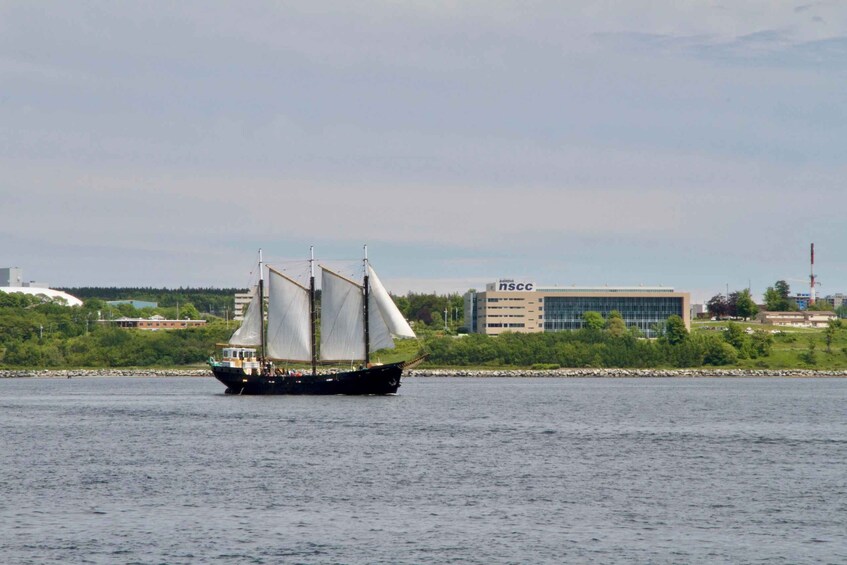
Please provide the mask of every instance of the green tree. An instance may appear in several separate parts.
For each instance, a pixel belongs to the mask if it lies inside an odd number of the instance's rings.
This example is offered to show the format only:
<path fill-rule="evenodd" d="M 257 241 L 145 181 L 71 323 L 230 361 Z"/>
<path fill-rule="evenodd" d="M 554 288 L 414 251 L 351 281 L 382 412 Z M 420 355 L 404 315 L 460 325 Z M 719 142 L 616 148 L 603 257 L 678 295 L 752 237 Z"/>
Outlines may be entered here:
<path fill-rule="evenodd" d="M 753 300 L 749 289 L 744 289 L 736 293 L 735 306 L 735 314 L 739 317 L 746 319 L 754 317 L 758 312 L 758 308 Z"/>
<path fill-rule="evenodd" d="M 747 358 L 748 344 L 749 342 L 748 337 L 743 328 L 738 324 L 733 322 L 729 322 L 723 336 L 725 341 L 735 348 L 741 358 Z"/>
<path fill-rule="evenodd" d="M 665 324 L 664 337 L 672 346 L 683 342 L 688 338 L 688 331 L 682 318 L 677 315 L 671 315 Z"/>
<path fill-rule="evenodd" d="M 774 339 L 772 334 L 761 329 L 759 330 L 755 330 L 751 337 L 751 347 L 756 356 L 761 357 L 770 356 L 773 346 Z"/>
<path fill-rule="evenodd" d="M 729 343 L 738 349 L 744 346 L 745 332 L 739 324 L 733 322 L 729 322 L 723 335 L 724 339 Z"/>
<path fill-rule="evenodd" d="M 768 287 L 764 294 L 764 298 L 766 309 L 770 311 L 788 311 L 795 310 L 796 306 L 788 299 L 790 292 L 790 288 L 787 282 L 783 280 L 779 280 L 772 287 Z"/>
<path fill-rule="evenodd" d="M 706 304 L 708 312 L 717 319 L 721 319 L 729 314 L 729 305 L 727 301 L 727 297 L 721 294 L 718 294 L 709 299 Z"/>
<path fill-rule="evenodd" d="M 605 322 L 601 314 L 597 312 L 591 311 L 585 311 L 582 316 L 583 323 L 583 327 L 590 330 L 600 330 L 604 328 Z"/>
<path fill-rule="evenodd" d="M 435 328 L 440 329 L 444 327 L 443 317 L 441 313 L 436 310 L 431 310 L 429 314 L 431 321 L 431 325 Z"/>
<path fill-rule="evenodd" d="M 822 300 L 816 300 L 816 302 L 807 306 L 807 310 L 818 311 L 833 311 L 833 306 L 827 302 Z"/>
<path fill-rule="evenodd" d="M 809 336 L 807 344 L 807 350 L 800 355 L 801 359 L 809 365 L 813 365 L 817 364 L 816 343 L 813 336 Z"/>
<path fill-rule="evenodd" d="M 733 364 L 737 362 L 738 356 L 736 349 L 731 345 L 722 339 L 716 339 L 712 338 L 706 342 L 704 359 L 704 363 L 715 366 L 719 366 Z"/>
<path fill-rule="evenodd" d="M 200 319 L 200 314 L 197 309 L 191 302 L 179 305 L 179 315 L 180 319 L 186 319 L 195 320 Z"/>
<path fill-rule="evenodd" d="M 824 332 L 824 336 L 826 347 L 827 353 L 830 354 L 832 353 L 831 346 L 834 339 L 838 330 L 842 328 L 842 323 L 840 319 L 829 320 L 827 327 Z"/>
<path fill-rule="evenodd" d="M 606 329 L 610 336 L 617 338 L 621 338 L 628 334 L 626 324 L 621 314 L 616 310 L 612 310 L 609 314 L 608 318 L 606 321 Z"/>
<path fill-rule="evenodd" d="M 790 287 L 788 283 L 784 280 L 779 280 L 774 284 L 774 288 L 781 297 L 788 300 L 790 293 Z"/>

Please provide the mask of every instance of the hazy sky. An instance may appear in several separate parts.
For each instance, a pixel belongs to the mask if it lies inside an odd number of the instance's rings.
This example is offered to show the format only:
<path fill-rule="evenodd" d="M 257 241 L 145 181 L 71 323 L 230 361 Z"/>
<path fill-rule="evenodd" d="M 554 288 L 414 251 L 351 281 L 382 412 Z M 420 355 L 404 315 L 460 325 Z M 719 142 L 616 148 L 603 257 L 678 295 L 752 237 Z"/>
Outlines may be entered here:
<path fill-rule="evenodd" d="M 363 242 L 389 291 L 463 291 L 506 276 L 548 285 L 667 285 L 692 292 L 694 301 L 751 284 L 755 295 L 780 278 L 799 288 L 808 274 L 808 247 L 815 241 L 821 293 L 847 292 L 847 145 L 847 2 L 632 0 L 625 1 L 415 2 L 118 2 L 0 1 L 0 267 L 21 266 L 26 278 L 62 285 L 244 286 L 258 247 L 272 260 L 306 257 L 312 244 L 320 258 L 357 258 Z"/>

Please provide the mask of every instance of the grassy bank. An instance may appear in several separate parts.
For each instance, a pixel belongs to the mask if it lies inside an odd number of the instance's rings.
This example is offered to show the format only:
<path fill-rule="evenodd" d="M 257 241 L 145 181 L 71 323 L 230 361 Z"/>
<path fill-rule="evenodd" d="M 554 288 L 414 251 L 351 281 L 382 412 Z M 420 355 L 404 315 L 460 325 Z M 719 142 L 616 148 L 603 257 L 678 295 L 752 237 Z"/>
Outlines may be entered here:
<path fill-rule="evenodd" d="M 754 321 L 747 322 L 735 322 L 747 332 L 759 330 L 770 332 L 774 340 L 770 355 L 756 359 L 740 359 L 732 367 L 751 369 L 801 369 L 842 370 L 847 369 L 847 328 L 837 330 L 830 335 L 831 342 L 827 343 L 827 331 L 822 328 L 793 328 L 764 325 Z M 694 321 L 692 325 L 692 333 L 699 332 L 707 333 L 716 332 L 725 332 L 729 322 L 702 322 Z"/>

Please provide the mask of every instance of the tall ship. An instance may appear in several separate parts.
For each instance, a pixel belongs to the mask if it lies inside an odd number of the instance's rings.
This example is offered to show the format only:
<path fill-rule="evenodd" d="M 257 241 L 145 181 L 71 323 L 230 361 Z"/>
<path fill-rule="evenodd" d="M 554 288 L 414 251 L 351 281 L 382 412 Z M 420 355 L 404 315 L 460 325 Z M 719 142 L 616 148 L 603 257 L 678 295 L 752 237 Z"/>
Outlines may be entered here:
<path fill-rule="evenodd" d="M 210 358 L 209 363 L 215 378 L 227 387 L 225 393 L 247 395 L 275 394 L 324 395 L 381 395 L 397 393 L 404 370 L 422 361 L 423 356 L 410 361 L 385 364 L 371 363 L 371 352 L 394 347 L 394 338 L 416 338 L 415 334 L 369 264 L 365 245 L 363 281 L 359 283 L 321 265 L 321 296 L 320 343 L 318 348 L 314 249 L 310 249 L 308 286 L 303 285 L 275 268 L 264 264 L 259 250 L 259 283 L 254 289 L 242 323 L 222 350 L 222 359 Z M 349 370 L 318 372 L 318 364 L 347 364 Z M 287 369 L 292 364 L 310 364 L 311 371 Z M 265 268 L 268 272 L 267 287 L 267 316 L 265 312 Z"/>

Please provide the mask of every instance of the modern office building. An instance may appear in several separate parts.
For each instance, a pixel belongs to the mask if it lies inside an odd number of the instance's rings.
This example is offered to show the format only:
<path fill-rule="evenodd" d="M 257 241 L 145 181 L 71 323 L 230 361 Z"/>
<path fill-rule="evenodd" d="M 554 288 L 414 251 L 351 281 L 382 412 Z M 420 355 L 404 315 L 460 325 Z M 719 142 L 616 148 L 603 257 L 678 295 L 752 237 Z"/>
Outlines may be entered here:
<path fill-rule="evenodd" d="M 496 335 L 506 332 L 531 333 L 582 329 L 584 312 L 593 311 L 607 317 L 611 311 L 618 311 L 628 327 L 638 328 L 645 337 L 656 337 L 655 326 L 665 322 L 670 315 L 679 315 L 690 330 L 690 294 L 665 287 L 540 287 L 533 283 L 504 279 L 494 283 L 487 284 L 485 292 L 469 292 L 465 294 L 465 319 L 469 332 Z"/>

